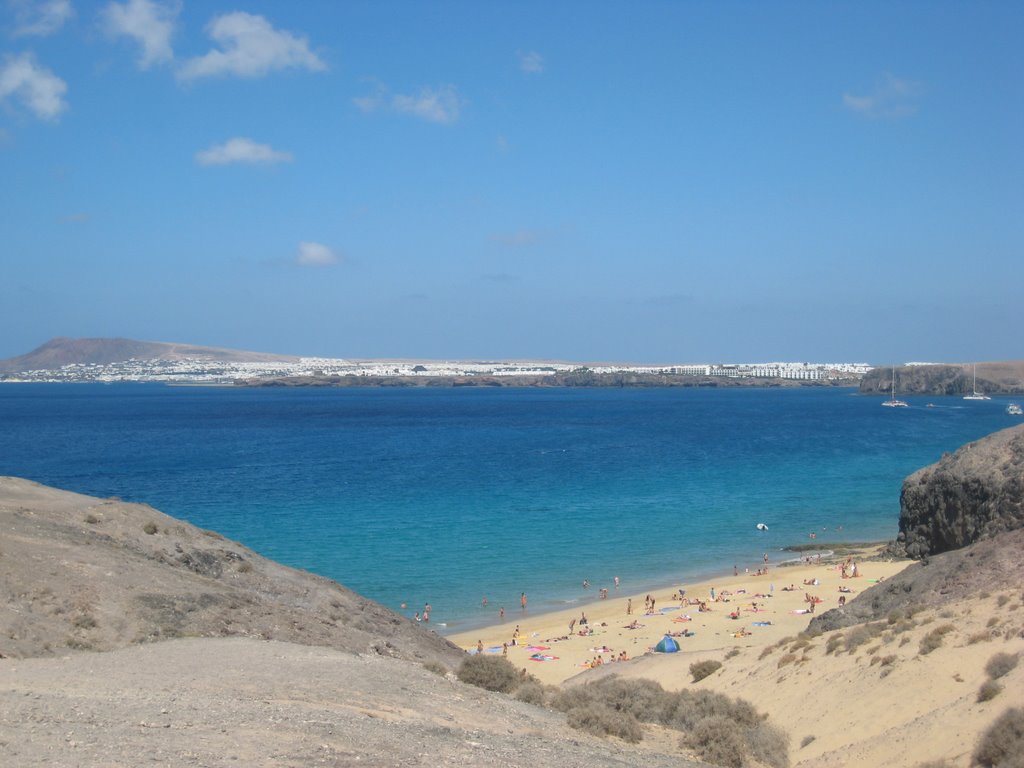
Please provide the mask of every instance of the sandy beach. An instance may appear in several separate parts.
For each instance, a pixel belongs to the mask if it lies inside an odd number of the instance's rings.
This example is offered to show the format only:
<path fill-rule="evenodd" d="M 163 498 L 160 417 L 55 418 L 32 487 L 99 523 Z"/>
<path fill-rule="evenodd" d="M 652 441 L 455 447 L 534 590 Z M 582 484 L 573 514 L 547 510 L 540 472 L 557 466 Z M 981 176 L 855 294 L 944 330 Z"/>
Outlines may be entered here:
<path fill-rule="evenodd" d="M 841 596 L 849 600 L 870 586 L 901 571 L 910 561 L 866 561 L 853 557 L 859 576 L 843 578 L 841 571 L 845 556 L 780 566 L 769 561 L 766 574 L 758 575 L 753 571 L 637 594 L 630 593 L 628 584 L 585 606 L 537 615 L 518 609 L 508 609 L 504 622 L 449 636 L 450 641 L 473 653 L 481 646 L 484 653 L 503 655 L 547 684 L 557 684 L 589 670 L 595 661 L 615 665 L 623 650 L 631 661 L 653 652 L 654 646 L 670 633 L 687 656 L 706 651 L 709 658 L 719 658 L 733 648 L 760 648 L 804 630 L 812 617 L 808 595 L 820 599 L 813 608 L 816 614 L 838 606 Z M 654 598 L 654 613 L 644 610 L 647 596 Z M 704 601 L 708 610 L 703 612 L 692 600 Z M 580 624 L 585 613 L 587 625 Z"/>

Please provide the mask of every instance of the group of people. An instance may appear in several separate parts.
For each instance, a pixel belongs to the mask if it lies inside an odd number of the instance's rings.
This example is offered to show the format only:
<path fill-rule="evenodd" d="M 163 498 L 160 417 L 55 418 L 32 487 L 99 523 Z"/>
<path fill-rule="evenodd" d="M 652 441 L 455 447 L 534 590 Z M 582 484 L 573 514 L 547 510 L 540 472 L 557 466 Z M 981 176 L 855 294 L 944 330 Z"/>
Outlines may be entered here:
<path fill-rule="evenodd" d="M 623 662 L 629 660 L 628 654 L 624 650 L 615 655 L 614 655 L 606 662 L 600 654 L 596 655 L 593 659 L 588 662 L 585 662 L 581 665 L 588 668 L 595 668 L 603 665 L 607 663 Z M 615 653 L 610 648 L 607 652 Z"/>

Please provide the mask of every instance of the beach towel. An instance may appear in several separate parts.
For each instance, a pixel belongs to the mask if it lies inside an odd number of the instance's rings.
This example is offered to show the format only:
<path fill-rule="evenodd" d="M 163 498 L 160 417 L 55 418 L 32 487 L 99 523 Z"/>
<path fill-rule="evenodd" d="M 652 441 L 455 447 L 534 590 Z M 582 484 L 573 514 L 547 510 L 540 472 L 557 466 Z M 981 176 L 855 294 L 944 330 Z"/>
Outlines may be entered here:
<path fill-rule="evenodd" d="M 537 653 L 530 656 L 528 660 L 539 662 L 558 660 L 559 657 Z"/>
<path fill-rule="evenodd" d="M 664 607 L 659 611 L 663 614 L 665 614 L 679 610 L 679 608 L 677 607 Z"/>
<path fill-rule="evenodd" d="M 800 615 L 807 614 L 809 610 L 805 609 L 799 609 L 791 611 L 793 614 Z"/>
<path fill-rule="evenodd" d="M 550 646 L 538 645 L 531 645 L 527 646 L 526 650 L 533 652 L 545 651 L 550 649 Z"/>
<path fill-rule="evenodd" d="M 685 616 L 676 617 L 670 620 L 675 623 L 683 623 L 692 621 L 692 618 L 687 615 Z"/>
<path fill-rule="evenodd" d="M 752 623 L 753 626 L 772 626 L 772 622 L 770 621 L 757 621 Z"/>

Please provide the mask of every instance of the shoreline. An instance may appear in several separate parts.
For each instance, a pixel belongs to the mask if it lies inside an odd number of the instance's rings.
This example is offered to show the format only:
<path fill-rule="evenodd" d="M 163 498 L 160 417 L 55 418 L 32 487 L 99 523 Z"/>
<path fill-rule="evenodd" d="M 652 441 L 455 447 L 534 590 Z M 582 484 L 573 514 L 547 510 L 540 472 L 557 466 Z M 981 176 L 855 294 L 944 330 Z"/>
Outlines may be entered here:
<path fill-rule="evenodd" d="M 546 684 L 559 684 L 589 670 L 588 663 L 600 658 L 603 668 L 625 651 L 630 663 L 651 655 L 651 648 L 667 634 L 679 635 L 680 656 L 692 662 L 694 653 L 721 660 L 731 648 L 764 646 L 804 630 L 814 614 L 837 607 L 840 595 L 851 599 L 876 582 L 888 578 L 910 565 L 910 560 L 873 560 L 885 544 L 876 544 L 848 555 L 815 557 L 807 564 L 808 555 L 769 561 L 767 574 L 740 571 L 737 575 L 717 569 L 713 574 L 686 577 L 671 584 L 636 591 L 636 586 L 609 592 L 608 597 L 556 610 L 533 613 L 519 609 L 508 611 L 504 622 L 495 622 L 442 634 L 450 641 L 472 654 L 482 645 L 485 654 L 502 655 Z M 860 577 L 843 578 L 838 568 L 848 557 L 859 566 Z M 680 605 L 679 590 L 683 590 L 686 600 L 702 599 L 710 610 L 702 613 L 697 605 Z M 647 595 L 655 599 L 654 613 L 644 612 Z M 810 612 L 807 594 L 821 599 Z M 583 634 L 579 633 L 583 614 L 589 619 Z M 632 601 L 632 614 L 627 613 L 628 602 Z M 518 627 L 516 645 L 511 643 Z M 841 595 L 840 587 L 851 591 Z M 636 629 L 628 627 L 635 620 Z"/>
<path fill-rule="evenodd" d="M 676 589 L 691 584 L 702 584 L 747 576 L 759 578 L 742 567 L 735 578 L 728 569 L 709 566 L 672 578 L 652 577 L 620 589 L 610 588 L 607 599 L 600 598 L 600 587 L 591 586 L 592 592 L 577 600 L 549 598 L 534 611 L 525 614 L 531 618 L 538 619 L 568 611 L 585 610 L 618 598 L 627 599 L 651 592 Z M 515 624 L 515 618 L 524 616 L 520 608 L 507 608 L 504 621 L 496 617 L 496 611 L 488 604 L 488 617 L 465 618 L 452 622 L 437 622 L 429 625 L 437 634 L 450 640 L 455 636 L 489 630 Z M 820 554 L 823 559 L 835 557 L 835 548 L 858 550 L 880 549 L 889 543 L 890 539 L 873 541 L 851 542 L 823 542 L 823 547 L 810 556 Z M 789 568 L 800 565 L 808 554 L 797 548 L 805 545 L 790 544 L 776 549 L 776 553 L 793 555 L 785 559 L 774 561 L 772 575 L 780 568 Z M 399 611 L 403 616 L 408 611 Z"/>

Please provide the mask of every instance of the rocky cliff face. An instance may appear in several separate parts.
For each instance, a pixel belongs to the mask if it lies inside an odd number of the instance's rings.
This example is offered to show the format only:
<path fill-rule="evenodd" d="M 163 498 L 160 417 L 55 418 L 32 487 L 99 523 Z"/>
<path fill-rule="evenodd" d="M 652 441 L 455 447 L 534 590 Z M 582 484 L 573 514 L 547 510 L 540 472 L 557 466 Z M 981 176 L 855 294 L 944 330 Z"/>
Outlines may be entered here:
<path fill-rule="evenodd" d="M 919 559 L 965 546 L 1024 526 L 1024 424 L 996 433 L 976 442 L 965 445 L 951 455 L 947 454 L 937 463 L 917 471 L 905 480 L 901 494 L 901 510 L 897 543 L 910 557 Z"/>
<path fill-rule="evenodd" d="M 975 372 L 971 365 L 956 364 L 952 365 L 931 365 L 897 366 L 895 370 L 897 395 L 962 395 L 971 393 L 975 386 Z M 990 394 L 1011 394 L 1024 392 L 1024 362 L 1020 361 L 978 363 L 976 367 L 976 386 L 978 391 Z M 861 394 L 889 394 L 891 390 L 893 369 L 889 367 L 872 369 L 861 380 L 859 390 Z"/>

